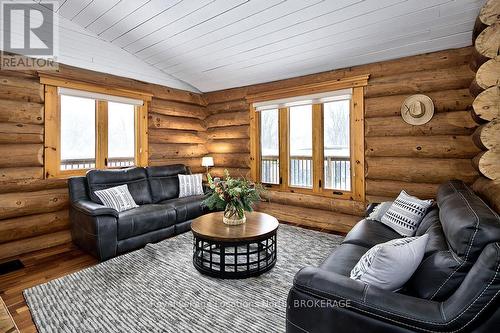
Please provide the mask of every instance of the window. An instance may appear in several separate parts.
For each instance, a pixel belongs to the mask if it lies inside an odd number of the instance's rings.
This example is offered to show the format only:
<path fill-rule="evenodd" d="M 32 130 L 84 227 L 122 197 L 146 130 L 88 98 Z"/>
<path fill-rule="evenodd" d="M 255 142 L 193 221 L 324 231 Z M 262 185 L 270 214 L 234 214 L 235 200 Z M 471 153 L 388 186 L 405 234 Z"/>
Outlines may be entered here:
<path fill-rule="evenodd" d="M 312 135 L 312 105 L 303 105 L 301 106 L 294 106 L 289 108 L 289 183 L 291 187 L 312 188 L 313 174 L 312 154 L 313 150 Z"/>
<path fill-rule="evenodd" d="M 119 168 L 147 164 L 147 104 L 150 99 L 149 95 L 133 94 L 127 91 L 103 89 L 76 83 L 77 90 L 66 82 L 61 82 L 62 86 L 49 84 L 42 79 L 41 83 L 45 83 L 45 140 L 46 144 L 45 155 L 45 171 L 46 177 L 60 177 L 84 174 L 89 169 Z"/>
<path fill-rule="evenodd" d="M 264 93 L 265 101 L 259 101 L 260 96 L 249 96 L 252 103 L 251 128 L 252 166 L 252 175 L 272 190 L 296 192 L 364 201 L 364 142 L 363 107 L 363 86 L 355 86 L 350 88 L 320 92 L 296 97 L 291 94 L 301 90 L 278 92 L 275 99 L 270 98 L 275 92 Z"/>
<path fill-rule="evenodd" d="M 350 134 L 350 100 L 341 100 L 323 104 L 323 135 L 324 181 L 324 189 L 335 189 L 345 191 L 351 191 Z"/>
<path fill-rule="evenodd" d="M 260 139 L 261 145 L 260 149 L 261 155 L 261 182 L 268 184 L 279 184 L 279 122 L 279 109 L 263 110 L 261 114 Z"/>
<path fill-rule="evenodd" d="M 60 170 L 85 169 L 96 168 L 96 133 L 95 129 L 96 119 L 96 101 L 92 99 L 61 95 L 60 99 L 61 139 L 61 159 Z"/>

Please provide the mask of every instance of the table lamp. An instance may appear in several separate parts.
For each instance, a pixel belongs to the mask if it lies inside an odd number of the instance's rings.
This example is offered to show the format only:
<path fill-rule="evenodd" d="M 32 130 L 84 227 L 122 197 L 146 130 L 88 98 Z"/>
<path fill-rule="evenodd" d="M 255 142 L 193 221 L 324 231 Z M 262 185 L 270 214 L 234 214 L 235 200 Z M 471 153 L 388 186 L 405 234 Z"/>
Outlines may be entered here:
<path fill-rule="evenodd" d="M 202 158 L 202 166 L 206 167 L 207 171 L 207 174 L 209 171 L 209 167 L 210 167 L 214 166 L 214 162 L 213 157 L 209 156 L 207 156 Z"/>

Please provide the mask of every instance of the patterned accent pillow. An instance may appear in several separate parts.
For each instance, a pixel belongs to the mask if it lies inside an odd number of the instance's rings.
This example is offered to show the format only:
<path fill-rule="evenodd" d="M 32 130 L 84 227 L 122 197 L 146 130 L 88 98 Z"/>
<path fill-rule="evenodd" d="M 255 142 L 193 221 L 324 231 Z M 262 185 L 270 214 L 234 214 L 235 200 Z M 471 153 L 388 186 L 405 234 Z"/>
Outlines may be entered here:
<path fill-rule="evenodd" d="M 134 208 L 138 207 L 130 193 L 126 184 L 94 192 L 99 198 L 102 202 L 104 206 L 115 209 L 120 212 Z"/>
<path fill-rule="evenodd" d="M 381 222 L 382 218 L 391 206 L 393 202 L 392 201 L 388 201 L 386 202 L 382 202 L 376 206 L 370 214 L 369 213 L 368 219 L 369 219 Z"/>
<path fill-rule="evenodd" d="M 402 238 L 392 240 L 385 243 L 375 245 L 362 256 L 356 265 L 351 271 L 350 278 L 355 280 L 359 280 L 368 284 L 382 289 L 395 291 L 399 289 L 409 280 L 420 264 L 423 258 L 429 235 L 425 233 L 423 236 Z"/>
<path fill-rule="evenodd" d="M 421 200 L 413 196 L 409 195 L 403 190 L 382 218 L 380 222 L 391 228 L 402 236 L 414 236 L 419 225 L 429 209 L 433 204 L 433 200 Z"/>
<path fill-rule="evenodd" d="M 197 195 L 203 195 L 202 174 L 185 175 L 179 174 L 179 198 Z"/>

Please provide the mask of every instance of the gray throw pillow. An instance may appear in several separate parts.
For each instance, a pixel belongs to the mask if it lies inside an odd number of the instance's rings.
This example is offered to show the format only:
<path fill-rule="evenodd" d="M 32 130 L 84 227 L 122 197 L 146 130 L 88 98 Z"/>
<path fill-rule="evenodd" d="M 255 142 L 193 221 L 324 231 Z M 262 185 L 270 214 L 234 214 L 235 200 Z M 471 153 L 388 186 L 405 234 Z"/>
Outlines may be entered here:
<path fill-rule="evenodd" d="M 99 198 L 104 205 L 109 208 L 113 208 L 119 212 L 127 210 L 138 207 L 130 193 L 126 184 L 94 192 Z"/>
<path fill-rule="evenodd" d="M 394 201 L 386 201 L 388 202 L 383 202 L 377 205 L 369 215 L 368 218 L 369 219 L 381 222 L 382 218 L 391 206 L 393 202 Z"/>
<path fill-rule="evenodd" d="M 421 200 L 413 196 L 409 195 L 403 190 L 381 219 L 381 222 L 391 228 L 402 236 L 414 236 L 418 227 L 428 210 L 433 204 L 433 200 Z"/>
<path fill-rule="evenodd" d="M 396 239 L 380 244 L 375 245 L 362 256 L 349 275 L 351 279 L 358 280 L 385 290 L 395 291 L 399 289 L 409 280 L 420 264 L 423 258 L 429 235 L 425 234 L 421 237 L 411 237 Z"/>
<path fill-rule="evenodd" d="M 180 174 L 178 175 L 179 181 L 179 198 L 197 195 L 203 195 L 202 174 L 184 175 Z"/>

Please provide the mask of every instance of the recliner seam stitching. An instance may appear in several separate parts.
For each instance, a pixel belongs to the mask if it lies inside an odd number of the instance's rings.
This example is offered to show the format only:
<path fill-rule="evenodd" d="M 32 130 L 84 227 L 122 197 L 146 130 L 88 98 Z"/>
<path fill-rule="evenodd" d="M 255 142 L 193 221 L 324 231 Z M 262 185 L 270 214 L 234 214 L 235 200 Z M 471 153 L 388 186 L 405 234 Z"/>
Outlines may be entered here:
<path fill-rule="evenodd" d="M 479 222 L 479 218 L 476 213 L 472 208 L 465 198 L 460 192 L 455 192 L 458 194 L 463 198 L 467 206 L 471 212 L 475 215 L 476 221 L 475 230 L 470 242 L 469 245 L 464 261 L 452 272 L 430 298 L 432 300 L 436 295 L 442 288 L 461 267 L 466 263 L 473 243 L 478 230 Z"/>

